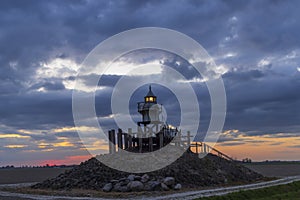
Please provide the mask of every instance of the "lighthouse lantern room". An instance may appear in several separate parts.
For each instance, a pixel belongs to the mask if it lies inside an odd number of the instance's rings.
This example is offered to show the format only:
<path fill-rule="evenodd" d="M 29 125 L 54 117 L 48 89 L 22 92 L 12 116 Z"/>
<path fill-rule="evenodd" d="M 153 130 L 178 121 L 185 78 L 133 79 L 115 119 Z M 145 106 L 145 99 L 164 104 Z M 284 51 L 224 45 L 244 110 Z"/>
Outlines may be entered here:
<path fill-rule="evenodd" d="M 147 94 L 144 98 L 144 102 L 139 102 L 138 105 L 138 111 L 142 116 L 142 121 L 138 122 L 138 126 L 140 126 L 142 123 L 145 127 L 148 124 L 160 124 L 164 123 L 162 121 L 161 123 L 160 116 L 162 112 L 162 107 L 161 105 L 157 103 L 157 98 L 152 91 L 151 84 L 149 87 L 149 90 Z"/>

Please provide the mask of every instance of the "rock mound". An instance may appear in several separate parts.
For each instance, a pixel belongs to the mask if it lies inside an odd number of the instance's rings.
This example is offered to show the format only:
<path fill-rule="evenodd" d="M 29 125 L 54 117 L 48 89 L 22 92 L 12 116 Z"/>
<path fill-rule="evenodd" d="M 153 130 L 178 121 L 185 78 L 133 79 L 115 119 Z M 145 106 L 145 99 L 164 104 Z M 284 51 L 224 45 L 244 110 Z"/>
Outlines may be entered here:
<path fill-rule="evenodd" d="M 146 173 L 142 176 L 130 174 L 127 178 L 122 178 L 118 180 L 112 180 L 108 183 L 103 186 L 102 190 L 105 192 L 112 192 L 110 191 L 119 192 L 127 192 L 132 191 L 136 192 L 141 191 L 159 191 L 163 190 L 167 191 L 172 189 L 175 190 L 180 190 L 182 186 L 181 185 L 180 183 L 176 183 L 175 178 L 173 177 L 164 177 L 166 178 L 161 177 L 157 179 L 155 178 L 150 179 L 150 178 Z"/>
<path fill-rule="evenodd" d="M 237 163 L 224 159 L 212 154 L 208 154 L 205 158 L 199 159 L 197 154 L 187 151 L 171 165 L 159 170 L 145 174 L 131 174 L 115 170 L 108 167 L 100 162 L 96 158 L 92 158 L 69 170 L 55 178 L 47 180 L 32 186 L 32 188 L 65 190 L 77 188 L 84 189 L 104 190 L 111 191 L 115 186 L 119 187 L 118 191 L 139 191 L 146 187 L 155 188 L 161 190 L 167 190 L 167 188 L 177 189 L 181 189 L 181 187 L 190 187 L 213 186 L 236 183 L 248 183 L 257 181 L 263 178 L 263 176 Z"/>

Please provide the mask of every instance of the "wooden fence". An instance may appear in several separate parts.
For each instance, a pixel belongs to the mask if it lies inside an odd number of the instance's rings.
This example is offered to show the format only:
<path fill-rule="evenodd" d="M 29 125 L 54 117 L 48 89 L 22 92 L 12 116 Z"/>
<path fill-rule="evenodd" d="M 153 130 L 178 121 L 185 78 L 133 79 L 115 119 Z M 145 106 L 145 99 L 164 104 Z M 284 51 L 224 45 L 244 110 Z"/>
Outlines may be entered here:
<path fill-rule="evenodd" d="M 194 152 L 198 154 L 205 154 L 211 153 L 215 154 L 220 157 L 224 158 L 228 160 L 233 161 L 231 157 L 225 154 L 213 147 L 203 142 L 191 142 L 191 135 L 190 131 L 183 135 L 179 129 L 175 137 L 168 140 L 168 138 L 164 136 L 163 132 L 159 132 L 157 137 L 152 137 L 154 136 L 152 132 L 145 132 L 141 131 L 140 126 L 137 131 L 138 132 L 133 132 L 131 127 L 127 132 L 123 132 L 120 128 L 117 132 L 113 129 L 108 131 L 109 144 L 109 153 L 111 154 L 116 152 L 120 149 L 124 150 L 142 152 L 150 152 L 161 148 L 165 145 L 169 143 L 176 146 L 181 146 L 185 148 L 188 148 Z"/>

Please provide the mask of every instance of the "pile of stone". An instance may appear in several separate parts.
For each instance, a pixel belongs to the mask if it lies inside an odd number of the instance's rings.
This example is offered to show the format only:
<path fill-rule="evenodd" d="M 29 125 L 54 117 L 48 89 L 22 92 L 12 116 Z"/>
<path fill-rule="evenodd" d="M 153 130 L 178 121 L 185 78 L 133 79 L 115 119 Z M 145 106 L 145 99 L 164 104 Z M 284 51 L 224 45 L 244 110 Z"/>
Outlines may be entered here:
<path fill-rule="evenodd" d="M 105 192 L 112 192 L 110 191 L 119 192 L 127 192 L 134 191 L 132 192 L 145 191 L 160 191 L 165 190 L 163 191 L 174 190 L 180 190 L 182 186 L 181 185 L 180 183 L 176 183 L 175 178 L 173 177 L 166 177 L 150 178 L 149 175 L 145 174 L 142 176 L 131 174 L 126 177 L 116 180 L 115 179 L 110 181 L 110 182 L 105 184 L 102 189 Z"/>
<path fill-rule="evenodd" d="M 170 165 L 159 170 L 147 173 L 147 175 L 141 174 L 132 174 L 116 170 L 109 167 L 100 162 L 96 158 L 92 158 L 69 170 L 55 178 L 47 180 L 41 183 L 36 184 L 31 188 L 59 190 L 84 189 L 111 191 L 129 191 L 152 190 L 164 190 L 173 189 L 186 188 L 214 186 L 235 184 L 250 183 L 261 180 L 263 176 L 253 171 L 238 163 L 224 159 L 212 154 L 208 154 L 205 158 L 199 159 L 198 154 L 188 151 Z"/>

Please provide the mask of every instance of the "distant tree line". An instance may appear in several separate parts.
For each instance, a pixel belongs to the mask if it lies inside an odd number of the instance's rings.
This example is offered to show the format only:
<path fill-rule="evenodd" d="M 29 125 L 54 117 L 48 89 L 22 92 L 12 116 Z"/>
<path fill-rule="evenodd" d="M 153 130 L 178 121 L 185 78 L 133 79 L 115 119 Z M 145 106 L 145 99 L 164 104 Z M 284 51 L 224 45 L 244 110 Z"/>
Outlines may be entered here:
<path fill-rule="evenodd" d="M 6 169 L 21 168 L 71 168 L 77 166 L 75 165 L 51 165 L 51 166 L 48 164 L 40 166 L 33 166 L 23 165 L 19 167 L 15 167 L 14 165 L 1 166 L 0 169 Z"/>
<path fill-rule="evenodd" d="M 246 163 L 252 163 L 252 159 L 248 158 L 245 158 L 241 160 L 243 161 L 241 162 Z"/>
<path fill-rule="evenodd" d="M 6 166 L 5 166 L 0 167 L 6 169 L 15 168 L 14 165 L 8 165 Z"/>

